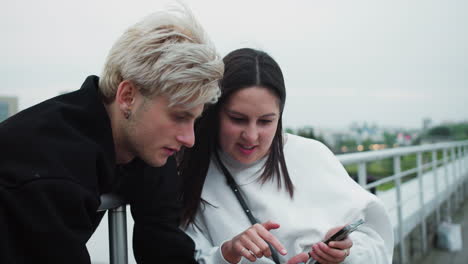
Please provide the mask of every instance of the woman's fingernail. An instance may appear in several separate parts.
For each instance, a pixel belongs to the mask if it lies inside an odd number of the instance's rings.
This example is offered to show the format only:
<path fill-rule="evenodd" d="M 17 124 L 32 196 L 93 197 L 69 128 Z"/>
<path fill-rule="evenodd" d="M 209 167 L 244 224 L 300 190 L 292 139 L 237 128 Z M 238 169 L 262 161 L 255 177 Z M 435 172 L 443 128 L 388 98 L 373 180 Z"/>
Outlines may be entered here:
<path fill-rule="evenodd" d="M 287 254 L 287 250 L 283 248 L 280 252 L 281 254 L 286 255 Z"/>

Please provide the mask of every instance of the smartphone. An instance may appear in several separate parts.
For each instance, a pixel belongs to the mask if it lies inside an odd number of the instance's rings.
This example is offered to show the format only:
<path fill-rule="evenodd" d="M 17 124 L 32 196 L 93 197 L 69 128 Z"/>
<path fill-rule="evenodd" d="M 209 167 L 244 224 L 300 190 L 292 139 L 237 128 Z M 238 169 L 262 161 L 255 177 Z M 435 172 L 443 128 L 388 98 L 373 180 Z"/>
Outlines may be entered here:
<path fill-rule="evenodd" d="M 363 219 L 359 219 L 359 220 L 347 225 L 338 231 L 330 237 L 322 242 L 328 245 L 330 241 L 340 241 L 346 238 L 347 236 L 348 235 L 357 229 L 358 227 L 359 226 L 364 223 L 364 220 Z"/>
<path fill-rule="evenodd" d="M 330 237 L 327 239 L 322 241 L 328 245 L 330 242 L 335 241 L 340 241 L 344 239 L 350 234 L 358 228 L 358 226 L 359 226 L 365 222 L 362 218 L 358 220 L 345 226 Z M 319 264 L 317 261 L 312 258 L 311 258 L 305 263 L 310 264 Z"/>

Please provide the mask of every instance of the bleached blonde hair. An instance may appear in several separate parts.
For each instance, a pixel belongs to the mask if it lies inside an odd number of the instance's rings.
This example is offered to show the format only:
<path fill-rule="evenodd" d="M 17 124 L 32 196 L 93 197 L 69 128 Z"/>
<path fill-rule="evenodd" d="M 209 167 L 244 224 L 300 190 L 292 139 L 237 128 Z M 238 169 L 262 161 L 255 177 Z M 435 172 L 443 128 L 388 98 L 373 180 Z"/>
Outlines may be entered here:
<path fill-rule="evenodd" d="M 207 103 L 215 103 L 220 94 L 218 82 L 222 77 L 224 70 L 224 64 L 204 31 L 188 8 L 182 5 L 181 7 L 174 7 L 165 11 L 151 14 L 138 23 L 128 29 L 116 42 L 109 52 L 99 83 L 99 89 L 107 101 L 113 101 L 120 82 L 127 80 L 132 82 L 144 96 L 149 98 L 159 95 L 164 95 L 169 98 L 170 106 L 181 105 L 188 108 Z"/>

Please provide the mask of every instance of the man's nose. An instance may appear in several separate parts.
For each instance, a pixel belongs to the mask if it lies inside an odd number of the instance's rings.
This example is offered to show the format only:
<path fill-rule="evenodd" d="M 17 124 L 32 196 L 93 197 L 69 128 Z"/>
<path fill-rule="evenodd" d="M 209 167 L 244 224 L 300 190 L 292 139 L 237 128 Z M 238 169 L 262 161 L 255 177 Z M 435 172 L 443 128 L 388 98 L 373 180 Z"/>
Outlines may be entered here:
<path fill-rule="evenodd" d="M 184 131 L 182 134 L 177 136 L 176 139 L 184 146 L 189 148 L 193 147 L 193 146 L 195 142 L 195 137 L 194 133 L 193 126 Z"/>

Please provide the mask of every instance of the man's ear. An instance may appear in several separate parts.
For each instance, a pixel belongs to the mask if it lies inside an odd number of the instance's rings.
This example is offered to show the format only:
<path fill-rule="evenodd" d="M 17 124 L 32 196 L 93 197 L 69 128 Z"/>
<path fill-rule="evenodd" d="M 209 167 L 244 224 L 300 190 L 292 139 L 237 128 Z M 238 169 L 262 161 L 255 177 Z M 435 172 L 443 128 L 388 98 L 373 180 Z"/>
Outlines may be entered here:
<path fill-rule="evenodd" d="M 127 80 L 121 81 L 117 89 L 116 96 L 116 101 L 119 106 L 119 109 L 125 112 L 127 111 L 131 111 L 135 102 L 135 99 L 137 95 L 138 91 L 138 90 L 133 83 Z"/>

